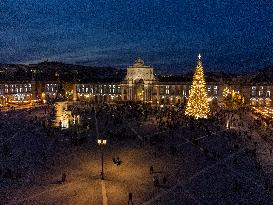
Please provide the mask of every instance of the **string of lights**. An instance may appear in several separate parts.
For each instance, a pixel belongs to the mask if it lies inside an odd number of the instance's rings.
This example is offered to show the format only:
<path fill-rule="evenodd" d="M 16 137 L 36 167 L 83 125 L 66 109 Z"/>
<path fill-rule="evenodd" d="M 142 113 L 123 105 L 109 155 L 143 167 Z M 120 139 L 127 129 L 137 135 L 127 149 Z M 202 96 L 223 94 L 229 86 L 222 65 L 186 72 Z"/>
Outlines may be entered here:
<path fill-rule="evenodd" d="M 193 78 L 192 86 L 191 87 L 189 99 L 187 103 L 185 114 L 196 119 L 201 118 L 207 118 L 210 112 L 210 110 L 208 100 L 206 84 L 204 76 L 204 73 L 202 63 L 201 56 L 199 53 L 196 69 Z"/>

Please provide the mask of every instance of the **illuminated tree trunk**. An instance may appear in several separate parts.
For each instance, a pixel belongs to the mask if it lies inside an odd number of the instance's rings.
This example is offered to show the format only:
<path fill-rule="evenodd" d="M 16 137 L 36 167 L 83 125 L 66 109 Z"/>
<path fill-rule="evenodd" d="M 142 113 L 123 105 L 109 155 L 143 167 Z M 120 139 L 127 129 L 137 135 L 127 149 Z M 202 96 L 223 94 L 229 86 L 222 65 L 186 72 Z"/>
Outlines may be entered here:
<path fill-rule="evenodd" d="M 193 78 L 192 87 L 191 85 L 190 95 L 187 103 L 186 108 L 185 114 L 196 119 L 201 118 L 207 118 L 210 112 L 209 104 L 208 101 L 206 84 L 205 80 L 204 75 L 201 58 L 201 57 L 200 53 L 198 57 L 199 58 L 197 64 L 195 72 Z"/>

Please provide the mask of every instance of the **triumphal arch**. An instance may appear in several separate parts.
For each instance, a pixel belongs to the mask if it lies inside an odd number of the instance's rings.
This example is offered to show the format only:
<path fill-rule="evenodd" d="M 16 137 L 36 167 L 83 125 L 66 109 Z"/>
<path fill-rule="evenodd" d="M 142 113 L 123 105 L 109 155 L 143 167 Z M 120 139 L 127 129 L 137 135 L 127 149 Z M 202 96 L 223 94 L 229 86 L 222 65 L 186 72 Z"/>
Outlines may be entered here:
<path fill-rule="evenodd" d="M 138 58 L 133 65 L 128 67 L 127 70 L 127 74 L 125 78 L 121 85 L 121 93 L 122 99 L 126 101 L 145 102 L 152 102 L 153 88 L 157 83 L 158 83 L 154 74 L 154 68 L 145 64 L 143 60 L 140 58 Z"/>

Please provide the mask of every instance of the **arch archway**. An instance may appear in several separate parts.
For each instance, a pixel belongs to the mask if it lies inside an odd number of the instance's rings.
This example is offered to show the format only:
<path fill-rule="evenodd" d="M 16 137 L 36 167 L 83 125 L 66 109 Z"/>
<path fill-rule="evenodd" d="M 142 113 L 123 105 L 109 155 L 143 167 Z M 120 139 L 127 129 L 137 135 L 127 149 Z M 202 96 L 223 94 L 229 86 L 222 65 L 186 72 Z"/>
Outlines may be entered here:
<path fill-rule="evenodd" d="M 143 79 L 139 79 L 135 81 L 136 85 L 135 83 L 135 97 L 136 101 L 140 101 L 143 102 L 144 100 L 144 81 Z"/>

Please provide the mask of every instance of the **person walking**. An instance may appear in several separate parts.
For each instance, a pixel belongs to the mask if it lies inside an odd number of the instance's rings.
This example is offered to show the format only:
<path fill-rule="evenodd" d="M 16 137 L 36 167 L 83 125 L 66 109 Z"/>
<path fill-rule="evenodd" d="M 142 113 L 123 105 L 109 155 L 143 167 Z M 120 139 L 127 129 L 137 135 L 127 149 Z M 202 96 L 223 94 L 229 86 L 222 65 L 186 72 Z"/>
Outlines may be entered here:
<path fill-rule="evenodd" d="M 155 187 L 159 185 L 159 182 L 157 177 L 153 177 L 153 182 Z"/>
<path fill-rule="evenodd" d="M 66 174 L 64 172 L 62 175 L 61 183 L 65 183 L 66 179 Z"/>
<path fill-rule="evenodd" d="M 167 179 L 165 175 L 163 178 L 163 184 L 165 185 L 167 183 Z"/>
<path fill-rule="evenodd" d="M 153 166 L 150 166 L 150 174 L 153 174 L 154 170 Z"/>

